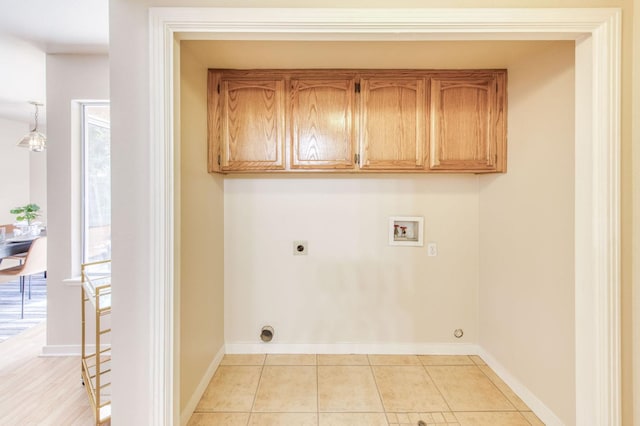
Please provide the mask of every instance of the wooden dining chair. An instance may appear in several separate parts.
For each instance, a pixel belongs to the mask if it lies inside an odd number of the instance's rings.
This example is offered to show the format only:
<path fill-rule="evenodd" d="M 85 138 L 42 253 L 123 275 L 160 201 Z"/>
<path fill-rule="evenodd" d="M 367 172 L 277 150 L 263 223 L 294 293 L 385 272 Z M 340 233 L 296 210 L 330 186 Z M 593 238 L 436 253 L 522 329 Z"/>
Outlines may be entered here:
<path fill-rule="evenodd" d="M 8 256 L 2 259 L 0 259 L 0 264 L 4 260 L 12 260 L 16 261 L 21 264 L 23 262 L 26 257 L 26 252 L 22 253 L 19 253 L 14 255 Z M 0 228 L 5 228 L 5 232 L 6 238 L 10 238 L 10 237 L 13 233 L 16 228 L 16 226 L 12 224 L 7 224 L 3 225 L 0 225 Z"/>
<path fill-rule="evenodd" d="M 0 270 L 0 276 L 18 276 L 20 279 L 20 289 L 22 294 L 21 311 L 21 319 L 24 317 L 25 280 L 27 276 L 31 281 L 31 275 L 38 273 L 46 272 L 47 266 L 47 237 L 39 237 L 33 241 L 22 264 L 5 269 Z"/>

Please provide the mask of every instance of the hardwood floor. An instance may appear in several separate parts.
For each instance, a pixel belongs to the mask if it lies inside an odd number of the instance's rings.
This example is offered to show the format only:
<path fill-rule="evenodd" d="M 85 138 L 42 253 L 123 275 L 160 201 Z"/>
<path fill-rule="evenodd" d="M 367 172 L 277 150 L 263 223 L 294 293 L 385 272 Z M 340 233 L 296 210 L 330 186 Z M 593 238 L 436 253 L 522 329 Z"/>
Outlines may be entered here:
<path fill-rule="evenodd" d="M 21 334 L 0 343 L 0 424 L 8 426 L 41 425 L 57 426 L 62 425 L 87 426 L 95 424 L 86 392 L 81 383 L 80 374 L 80 357 L 40 357 L 41 350 L 45 343 L 45 331 L 46 323 L 42 323 Z"/>

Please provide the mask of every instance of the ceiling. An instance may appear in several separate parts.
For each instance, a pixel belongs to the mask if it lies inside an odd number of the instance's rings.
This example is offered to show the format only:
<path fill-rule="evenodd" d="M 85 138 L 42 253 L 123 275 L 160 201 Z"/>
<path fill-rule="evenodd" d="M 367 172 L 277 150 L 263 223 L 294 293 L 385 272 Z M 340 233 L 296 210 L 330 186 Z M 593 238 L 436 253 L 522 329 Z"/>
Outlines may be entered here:
<path fill-rule="evenodd" d="M 108 0 L 3 0 L 2 9 L 0 16 L 0 34 L 10 35 L 32 43 L 46 53 L 94 53 L 99 52 L 106 53 L 108 49 Z"/>
<path fill-rule="evenodd" d="M 0 61 L 3 65 L 0 69 L 0 118 L 33 123 L 33 107 L 27 102 L 32 101 L 46 102 L 46 54 L 85 54 L 108 53 L 109 33 L 109 15 L 108 0 L 0 0 Z M 46 107 L 41 113 L 39 122 L 43 123 L 46 119 Z"/>

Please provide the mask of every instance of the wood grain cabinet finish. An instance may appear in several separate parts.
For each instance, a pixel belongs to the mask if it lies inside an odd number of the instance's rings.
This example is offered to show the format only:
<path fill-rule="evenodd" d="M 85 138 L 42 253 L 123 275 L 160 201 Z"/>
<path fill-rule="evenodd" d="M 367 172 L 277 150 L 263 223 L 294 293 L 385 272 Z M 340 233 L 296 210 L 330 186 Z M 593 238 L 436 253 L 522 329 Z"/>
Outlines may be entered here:
<path fill-rule="evenodd" d="M 294 172 L 317 171 L 367 172 L 490 173 L 506 172 L 506 142 L 507 70 L 209 70 L 208 97 L 208 134 L 209 147 L 208 168 L 210 172 Z"/>
<path fill-rule="evenodd" d="M 506 108 L 506 72 L 461 72 L 438 75 L 431 77 L 430 98 L 431 109 L 430 132 L 430 171 L 497 172 L 506 172 L 506 133 L 504 112 Z"/>
<path fill-rule="evenodd" d="M 354 113 L 355 109 L 355 78 L 340 78 L 336 79 L 320 78 L 293 78 L 290 82 L 289 108 L 290 144 L 291 153 L 290 160 L 290 169 L 353 169 L 355 165 L 354 159 L 355 145 Z"/>
<path fill-rule="evenodd" d="M 222 106 L 221 133 L 221 162 L 220 166 L 223 171 L 230 170 L 284 170 L 285 166 L 284 155 L 284 143 L 285 139 L 284 122 L 284 79 L 264 80 L 227 80 L 223 78 L 220 85 Z"/>
<path fill-rule="evenodd" d="M 426 144 L 426 117 L 425 78 L 371 78 L 365 77 L 360 80 L 361 90 L 360 159 L 360 168 L 366 170 L 419 170 L 424 168 Z"/>

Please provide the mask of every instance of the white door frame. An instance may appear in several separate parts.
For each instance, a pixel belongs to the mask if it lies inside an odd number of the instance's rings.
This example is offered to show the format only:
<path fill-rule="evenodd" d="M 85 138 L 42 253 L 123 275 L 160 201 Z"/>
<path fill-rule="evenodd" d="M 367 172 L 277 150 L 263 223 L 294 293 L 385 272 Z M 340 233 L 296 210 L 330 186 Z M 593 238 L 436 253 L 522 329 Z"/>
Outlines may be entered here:
<path fill-rule="evenodd" d="M 153 353 L 150 389 L 154 389 L 151 425 L 172 424 L 177 417 L 174 348 L 174 212 L 175 86 L 176 73 L 174 59 L 179 53 L 177 39 L 332 40 L 576 40 L 576 94 L 575 197 L 576 422 L 581 425 L 621 425 L 620 365 L 620 119 L 621 13 L 619 9 L 361 9 L 151 8 L 150 13 L 150 131 L 152 143 L 150 189 L 152 196 L 150 210 L 157 213 L 150 218 L 151 234 L 152 319 L 151 342 Z"/>

